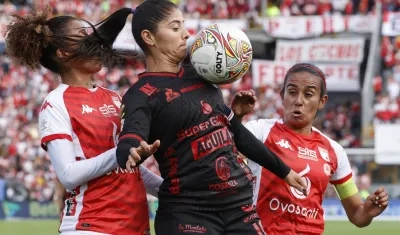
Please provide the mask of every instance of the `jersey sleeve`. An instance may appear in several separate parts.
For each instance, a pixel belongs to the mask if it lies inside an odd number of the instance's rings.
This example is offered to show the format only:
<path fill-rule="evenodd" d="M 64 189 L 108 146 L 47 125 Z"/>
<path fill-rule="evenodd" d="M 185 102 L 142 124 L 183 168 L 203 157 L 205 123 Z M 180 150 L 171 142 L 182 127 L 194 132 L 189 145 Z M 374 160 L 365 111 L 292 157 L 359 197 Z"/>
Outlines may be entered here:
<path fill-rule="evenodd" d="M 66 139 L 72 142 L 72 127 L 68 112 L 62 99 L 59 99 L 54 96 L 48 96 L 42 105 L 39 115 L 39 132 L 41 140 L 41 145 L 44 150 L 47 150 L 46 144 L 52 140 L 59 139 Z"/>
<path fill-rule="evenodd" d="M 115 148 L 109 150 L 95 157 L 78 161 L 76 157 L 73 143 L 70 142 L 65 139 L 59 139 L 48 142 L 48 153 L 52 164 L 59 180 L 67 190 L 71 190 L 80 185 L 105 174 L 117 167 L 115 156 Z"/>
<path fill-rule="evenodd" d="M 150 107 L 148 103 L 148 96 L 144 92 L 140 91 L 140 87 L 137 83 L 129 89 L 122 99 L 121 111 L 121 128 L 122 130 L 120 134 L 117 149 L 117 159 L 118 163 L 121 168 L 125 169 L 127 160 L 130 153 L 130 148 L 139 146 L 141 141 L 148 141 L 149 134 L 150 130 L 151 116 L 151 111 Z M 138 163 L 142 163 L 145 159 L 140 159 L 142 160 Z"/>
<path fill-rule="evenodd" d="M 331 184 L 339 184 L 343 183 L 352 178 L 352 170 L 349 162 L 348 157 L 343 147 L 334 145 L 334 149 L 337 156 L 337 168 L 333 175 L 331 176 L 330 180 Z"/>
<path fill-rule="evenodd" d="M 254 120 L 246 123 L 244 125 L 258 140 L 263 141 L 264 141 L 264 138 L 263 133 L 267 131 L 263 131 L 265 128 L 261 120 Z"/>
<path fill-rule="evenodd" d="M 337 169 L 331 177 L 330 181 L 334 186 L 338 196 L 341 201 L 352 196 L 358 193 L 358 189 L 353 179 L 352 174 L 352 170 L 346 153 L 344 149 L 338 144 L 334 146 L 335 152 L 337 156 Z"/>

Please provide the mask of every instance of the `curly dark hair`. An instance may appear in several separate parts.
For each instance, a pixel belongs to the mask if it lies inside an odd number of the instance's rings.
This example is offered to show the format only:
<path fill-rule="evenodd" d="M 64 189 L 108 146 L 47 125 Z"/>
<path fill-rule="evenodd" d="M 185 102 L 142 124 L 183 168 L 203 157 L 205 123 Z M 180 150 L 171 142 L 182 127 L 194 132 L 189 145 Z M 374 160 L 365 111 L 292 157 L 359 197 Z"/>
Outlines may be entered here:
<path fill-rule="evenodd" d="M 46 8 L 43 12 L 39 13 L 35 11 L 24 17 L 16 15 L 13 15 L 14 18 L 8 26 L 7 24 L 6 35 L 6 55 L 13 57 L 25 65 L 27 65 L 33 69 L 38 68 L 40 64 L 39 60 L 43 53 L 43 49 L 49 46 L 51 39 L 52 33 L 47 24 L 46 26 L 47 19 L 50 13 L 50 8 Z"/>
<path fill-rule="evenodd" d="M 48 6 L 41 12 L 35 11 L 25 16 L 12 15 L 14 18 L 7 27 L 6 32 L 6 54 L 33 69 L 37 69 L 41 65 L 50 70 L 56 73 L 61 74 L 65 68 L 63 62 L 72 59 L 83 59 L 93 57 L 96 51 L 104 51 L 104 46 L 100 43 L 94 47 L 90 44 L 90 49 L 83 38 L 71 34 L 69 25 L 71 21 L 80 20 L 71 16 L 59 16 L 49 19 L 52 9 Z M 69 56 L 62 59 L 58 58 L 56 53 L 59 49 L 64 52 L 68 52 Z M 89 24 L 94 31 L 94 37 L 98 37 L 95 27 L 90 22 L 83 20 Z M 104 52 L 100 55 L 108 55 Z"/>

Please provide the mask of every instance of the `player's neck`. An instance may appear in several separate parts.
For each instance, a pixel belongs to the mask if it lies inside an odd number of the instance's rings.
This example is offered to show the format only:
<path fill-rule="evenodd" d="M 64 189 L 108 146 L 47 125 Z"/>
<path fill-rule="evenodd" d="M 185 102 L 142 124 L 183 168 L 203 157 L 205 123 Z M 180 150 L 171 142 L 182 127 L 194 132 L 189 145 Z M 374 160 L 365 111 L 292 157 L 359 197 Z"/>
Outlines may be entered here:
<path fill-rule="evenodd" d="M 82 73 L 77 71 L 71 70 L 61 76 L 61 79 L 63 83 L 73 87 L 82 87 L 90 89 L 94 88 L 93 87 L 93 74 Z"/>
<path fill-rule="evenodd" d="M 287 124 L 286 124 L 292 131 L 298 134 L 303 135 L 311 135 L 312 133 L 312 126 L 308 126 L 301 128 L 295 128 Z"/>
<path fill-rule="evenodd" d="M 155 58 L 153 56 L 149 56 L 146 58 L 146 62 L 147 72 L 161 72 L 178 73 L 180 69 L 180 65 L 175 62 L 169 61 L 168 59 L 162 58 L 161 54 L 159 57 Z"/>

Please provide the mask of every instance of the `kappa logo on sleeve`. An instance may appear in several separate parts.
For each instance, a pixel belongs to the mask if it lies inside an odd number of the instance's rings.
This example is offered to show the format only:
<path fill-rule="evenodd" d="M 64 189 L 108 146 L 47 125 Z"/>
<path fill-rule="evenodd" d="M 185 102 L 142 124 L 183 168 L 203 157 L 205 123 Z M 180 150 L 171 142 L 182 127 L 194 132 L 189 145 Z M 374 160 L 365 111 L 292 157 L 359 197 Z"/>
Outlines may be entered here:
<path fill-rule="evenodd" d="M 50 104 L 50 101 L 49 103 L 46 99 L 45 101 L 42 105 L 40 110 L 41 112 L 45 110 L 45 109 L 49 107 L 52 108 L 54 107 Z"/>

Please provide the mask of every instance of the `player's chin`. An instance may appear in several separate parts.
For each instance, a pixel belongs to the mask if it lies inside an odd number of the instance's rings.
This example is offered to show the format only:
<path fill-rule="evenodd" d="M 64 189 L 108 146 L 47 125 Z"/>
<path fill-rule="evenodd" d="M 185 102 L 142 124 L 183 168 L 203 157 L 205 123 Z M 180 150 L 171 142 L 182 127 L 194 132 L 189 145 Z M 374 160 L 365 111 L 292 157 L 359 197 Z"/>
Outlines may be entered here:
<path fill-rule="evenodd" d="M 184 61 L 187 57 L 188 53 L 187 54 L 187 50 L 181 50 L 176 52 L 174 57 L 176 58 L 176 61 L 180 62 Z"/>

